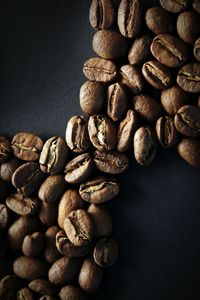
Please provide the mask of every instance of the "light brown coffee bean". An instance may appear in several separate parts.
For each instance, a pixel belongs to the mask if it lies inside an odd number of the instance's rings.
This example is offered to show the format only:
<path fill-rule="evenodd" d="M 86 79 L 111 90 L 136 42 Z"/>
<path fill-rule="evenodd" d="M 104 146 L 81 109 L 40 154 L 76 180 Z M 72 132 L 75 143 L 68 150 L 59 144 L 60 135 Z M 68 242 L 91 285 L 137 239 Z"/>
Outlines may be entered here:
<path fill-rule="evenodd" d="M 26 196 L 21 193 L 14 193 L 16 194 L 11 194 L 10 196 L 6 198 L 6 205 L 13 211 L 19 215 L 24 216 L 34 215 L 38 211 L 40 203 L 39 199 L 36 197 L 30 197 Z"/>
<path fill-rule="evenodd" d="M 93 0 L 91 4 L 89 15 L 89 18 L 91 26 L 97 30 L 102 29 L 107 29 L 111 27 L 113 25 L 115 17 L 115 13 L 114 6 L 112 0 Z"/>
<path fill-rule="evenodd" d="M 30 282 L 29 285 L 28 285 L 31 290 L 42 295 L 52 295 L 56 293 L 56 289 L 48 280 L 44 279 L 35 279 Z"/>
<path fill-rule="evenodd" d="M 128 60 L 131 65 L 138 65 L 145 62 L 145 60 L 149 57 L 151 53 L 150 51 L 150 47 L 152 40 L 152 38 L 149 34 L 142 36 L 135 39 L 129 51 L 128 56 Z"/>
<path fill-rule="evenodd" d="M 22 244 L 22 251 L 25 256 L 30 257 L 36 257 L 40 255 L 44 249 L 44 237 L 42 233 L 40 232 L 36 232 L 31 235 L 29 235 L 25 236 L 25 237 Z"/>
<path fill-rule="evenodd" d="M 179 13 L 187 9 L 187 8 L 189 4 L 190 0 L 160 0 L 160 5 L 166 10 L 172 13 Z"/>
<path fill-rule="evenodd" d="M 120 75 L 122 83 L 127 87 L 129 92 L 134 95 L 139 94 L 143 89 L 143 83 L 144 81 L 141 72 L 137 66 L 129 65 L 125 65 L 121 67 L 120 71 Z"/>
<path fill-rule="evenodd" d="M 11 144 L 9 140 L 5 137 L 4 136 L 0 136 L 0 164 L 7 160 L 10 155 L 11 151 Z"/>
<path fill-rule="evenodd" d="M 198 37 L 199 39 L 200 31 L 200 23 L 199 14 L 196 12 L 192 10 L 184 12 L 183 12 L 178 15 L 176 27 L 177 27 L 177 32 L 179 36 L 186 44 L 193 45 L 195 42 Z"/>
<path fill-rule="evenodd" d="M 192 138 L 183 138 L 178 145 L 177 148 L 179 155 L 188 163 L 193 166 L 200 166 L 200 143 L 198 139 Z"/>
<path fill-rule="evenodd" d="M 147 27 L 155 34 L 169 33 L 173 31 L 175 26 L 171 15 L 165 10 L 161 7 L 150 7 L 146 12 L 145 19 Z"/>
<path fill-rule="evenodd" d="M 88 212 L 91 216 L 94 224 L 95 229 L 94 232 L 95 237 L 100 238 L 98 237 L 103 237 L 111 235 L 112 231 L 112 219 L 107 207 L 102 204 L 96 205 L 94 204 L 90 204 L 88 208 Z"/>

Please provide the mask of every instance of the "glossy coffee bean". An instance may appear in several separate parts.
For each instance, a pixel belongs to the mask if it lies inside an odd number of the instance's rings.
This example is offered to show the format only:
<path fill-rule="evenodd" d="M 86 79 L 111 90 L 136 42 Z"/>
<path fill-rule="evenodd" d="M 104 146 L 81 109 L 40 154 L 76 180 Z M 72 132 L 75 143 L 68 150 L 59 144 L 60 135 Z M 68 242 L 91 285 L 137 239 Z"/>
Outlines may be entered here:
<path fill-rule="evenodd" d="M 29 235 L 25 236 L 25 237 L 22 244 L 22 251 L 25 256 L 30 257 L 36 257 L 40 255 L 44 249 L 44 237 L 42 233 L 40 232 L 36 232 L 31 235 Z"/>
<path fill-rule="evenodd" d="M 146 12 L 145 19 L 147 27 L 155 34 L 168 33 L 172 32 L 174 29 L 174 25 L 173 20 L 170 14 L 165 10 L 161 7 L 150 7 Z"/>
<path fill-rule="evenodd" d="M 91 215 L 93 222 L 95 230 L 94 229 L 94 234 L 96 238 L 108 236 L 112 233 L 112 219 L 107 207 L 102 204 L 97 204 L 99 205 L 94 204 L 90 204 L 88 208 L 88 213 Z"/>
<path fill-rule="evenodd" d="M 10 225 L 12 216 L 11 214 L 11 210 L 4 204 L 0 204 L 0 230 L 4 230 L 5 229 Z"/>
<path fill-rule="evenodd" d="M 62 287 L 62 289 L 60 291 L 59 296 L 61 300 L 87 300 L 88 298 L 86 294 L 78 287 L 78 286 L 69 285 Z"/>
<path fill-rule="evenodd" d="M 177 31 L 177 32 L 180 38 L 187 44 L 194 44 L 194 43 L 199 36 L 200 34 L 200 20 L 199 15 L 197 12 L 190 10 L 192 11 L 187 11 L 180 14 L 179 15 L 177 19 L 177 25 L 176 23 Z"/>
<path fill-rule="evenodd" d="M 198 139 L 192 138 L 183 138 L 178 145 L 177 148 L 179 155 L 188 163 L 193 166 L 200 166 L 200 143 Z"/>
<path fill-rule="evenodd" d="M 17 292 L 16 296 L 16 300 L 34 300 L 34 297 L 33 293 L 29 288 L 25 287 L 21 289 Z"/>
<path fill-rule="evenodd" d="M 158 140 L 161 145 L 162 146 L 168 148 L 172 147 L 177 144 L 178 140 L 179 134 L 174 124 L 174 120 L 173 117 L 167 116 L 163 116 L 159 118 L 156 123 L 156 131 Z"/>
<path fill-rule="evenodd" d="M 56 247 L 56 236 L 57 234 L 60 230 L 59 226 L 57 226 L 55 225 L 48 228 L 45 233 L 45 243 L 44 256 L 47 262 L 51 264 L 52 264 L 56 261 L 62 256 Z"/>
<path fill-rule="evenodd" d="M 30 282 L 28 286 L 29 286 L 30 289 L 35 292 L 42 295 L 52 295 L 56 293 L 56 289 L 48 280 L 44 279 L 35 279 Z"/>
<path fill-rule="evenodd" d="M 93 0 L 90 7 L 89 17 L 90 23 L 92 27 L 98 30 L 101 29 L 106 29 L 110 28 L 113 24 L 114 23 L 115 13 L 114 6 L 112 0 Z"/>
<path fill-rule="evenodd" d="M 128 60 L 131 65 L 138 65 L 145 62 L 150 55 L 151 54 L 150 50 L 150 46 L 152 41 L 152 38 L 149 34 L 142 36 L 135 39 L 129 51 L 128 56 Z"/>
<path fill-rule="evenodd" d="M 0 164 L 7 160 L 11 152 L 11 144 L 9 140 L 5 137 L 4 136 L 0 136 Z"/>
<path fill-rule="evenodd" d="M 129 92 L 134 95 L 139 94 L 143 89 L 143 78 L 141 72 L 137 66 L 129 65 L 125 65 L 121 67 L 120 71 L 120 75 L 122 83 L 127 87 Z"/>
<path fill-rule="evenodd" d="M 178 71 L 177 80 L 178 85 L 185 91 L 187 92 L 194 93 L 200 93 L 200 63 L 196 63 L 190 63 L 185 65 Z"/>
<path fill-rule="evenodd" d="M 200 4 L 199 0 L 193 0 L 192 4 L 195 11 L 196 10 L 199 14 L 200 12 Z"/>
<path fill-rule="evenodd" d="M 188 6 L 190 1 L 188 0 L 166 0 L 168 1 L 164 0 L 160 0 L 160 5 L 166 10 L 173 13 L 179 13 L 185 10 Z"/>
<path fill-rule="evenodd" d="M 3 162 L 0 166 L 0 175 L 1 179 L 2 179 L 7 182 L 11 182 L 12 178 L 12 176 L 15 171 L 21 164 L 21 162 L 17 159 L 14 157 L 12 157 L 7 160 L 8 161 Z"/>
<path fill-rule="evenodd" d="M 14 275 L 6 275 L 0 282 L 0 299 L 5 300 L 3 299 L 8 300 L 15 299 L 15 294 L 20 288 L 22 284 L 21 279 Z"/>
<path fill-rule="evenodd" d="M 198 38 L 195 43 L 194 45 L 194 49 L 193 52 L 196 59 L 200 62 L 200 38 Z"/>
<path fill-rule="evenodd" d="M 19 215 L 24 216 L 34 215 L 38 211 L 40 203 L 39 199 L 36 197 L 29 197 L 24 195 L 20 193 L 17 193 L 9 195 L 6 200 L 6 205 L 13 211 Z"/>
<path fill-rule="evenodd" d="M 115 239 L 108 237 L 104 238 L 102 238 L 102 239 L 98 241 L 94 249 L 93 256 L 95 263 L 101 267 L 109 267 L 111 266 L 117 261 L 119 249 L 118 245 Z"/>
<path fill-rule="evenodd" d="M 42 223 L 47 226 L 50 226 L 55 224 L 57 219 L 57 206 L 58 206 L 56 202 L 52 203 L 48 203 L 48 202 L 41 201 L 40 208 L 38 214 L 38 216 L 41 222 Z"/>

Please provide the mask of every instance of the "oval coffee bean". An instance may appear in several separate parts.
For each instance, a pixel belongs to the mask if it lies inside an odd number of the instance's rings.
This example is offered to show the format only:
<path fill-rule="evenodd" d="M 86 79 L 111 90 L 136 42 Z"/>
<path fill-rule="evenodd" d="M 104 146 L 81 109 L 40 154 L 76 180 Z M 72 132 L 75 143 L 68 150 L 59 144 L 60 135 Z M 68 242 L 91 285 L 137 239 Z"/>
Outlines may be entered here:
<path fill-rule="evenodd" d="M 179 13 L 185 10 L 189 4 L 190 1 L 188 0 L 160 0 L 160 5 L 166 10 L 173 13 Z"/>
<path fill-rule="evenodd" d="M 185 65 L 178 71 L 177 80 L 178 85 L 185 91 L 187 92 L 194 93 L 200 93 L 200 63 L 196 63 L 190 63 Z"/>
<path fill-rule="evenodd" d="M 194 166 L 200 166 L 200 142 L 198 139 L 192 138 L 183 138 L 178 145 L 177 148 L 179 155 L 187 162 L 191 165 Z"/>
<path fill-rule="evenodd" d="M 15 294 L 20 288 L 22 284 L 21 279 L 14 275 L 6 275 L 0 282 L 0 299 L 5 300 L 3 299 L 8 300 L 15 299 Z"/>
<path fill-rule="evenodd" d="M 21 162 L 17 159 L 15 157 L 11 157 L 11 158 L 4 162 L 0 165 L 0 175 L 1 179 L 7 182 L 11 182 L 12 178 L 12 176 L 15 171 L 21 164 Z"/>
<path fill-rule="evenodd" d="M 52 226 L 48 228 L 45 233 L 45 244 L 44 255 L 47 262 L 51 264 L 58 260 L 61 256 L 58 250 L 57 251 L 56 242 L 56 235 L 60 230 L 61 229 L 57 226 Z"/>
<path fill-rule="evenodd" d="M 44 249 L 44 237 L 42 233 L 40 232 L 36 232 L 31 235 L 29 235 L 25 236 L 24 241 L 23 239 L 22 250 L 23 254 L 28 257 L 36 257 L 40 255 Z"/>
<path fill-rule="evenodd" d="M 163 89 L 167 88 L 171 85 L 172 81 L 172 76 L 169 70 L 163 65 L 157 61 L 148 61 L 143 65 L 142 70 L 143 75 L 148 82 L 149 84 L 158 89 Z"/>
<path fill-rule="evenodd" d="M 14 136 L 11 144 L 13 152 L 13 154 L 18 158 L 27 161 L 34 161 L 38 160 L 43 146 L 43 142 L 40 137 L 37 136 L 30 133 L 24 132 L 23 133 L 19 133 Z"/>
<path fill-rule="evenodd" d="M 108 236 L 112 233 L 112 219 L 110 214 L 107 208 L 102 204 L 94 205 L 96 204 L 90 204 L 88 208 L 88 212 L 91 216 L 95 227 L 94 234 L 96 238 Z"/>
<path fill-rule="evenodd" d="M 194 45 L 194 49 L 193 52 L 196 59 L 200 62 L 200 38 L 198 38 L 195 43 Z"/>
<path fill-rule="evenodd" d="M 24 216 L 34 215 L 38 210 L 39 208 L 40 203 L 38 198 L 35 197 L 33 198 L 22 195 L 24 194 L 18 193 L 14 193 L 16 194 L 11 194 L 6 200 L 6 205 L 13 211 L 19 215 Z"/>
<path fill-rule="evenodd" d="M 69 285 L 62 287 L 62 289 L 60 291 L 59 296 L 61 300 L 87 300 L 88 298 L 86 294 L 78 287 L 78 286 Z"/>
<path fill-rule="evenodd" d="M 34 296 L 32 292 L 29 288 L 25 287 L 21 289 L 17 292 L 16 296 L 16 300 L 34 300 Z"/>
<path fill-rule="evenodd" d="M 66 233 L 67 236 L 73 245 L 77 246 L 82 246 L 86 245 L 93 239 L 94 233 L 93 223 L 91 217 L 88 212 L 82 209 L 78 209 L 71 212 L 66 218 L 64 222 L 64 229 Z"/>
<path fill-rule="evenodd" d="M 91 4 L 89 15 L 89 17 L 90 23 L 92 27 L 98 30 L 101 29 L 106 29 L 110 28 L 113 24 L 114 23 L 115 13 L 114 6 L 112 0 L 93 0 Z"/>
<path fill-rule="evenodd" d="M 136 161 L 141 165 L 145 166 L 151 164 L 155 157 L 157 146 L 156 137 L 154 132 L 152 128 L 148 127 L 140 127 L 136 132 L 134 136 L 133 147 L 134 145 L 134 153 Z"/>
<path fill-rule="evenodd" d="M 0 204 L 0 230 L 2 230 L 6 229 L 9 225 L 11 221 L 11 217 L 12 217 L 10 209 L 4 204 Z"/>
<path fill-rule="evenodd" d="M 138 67 L 137 66 L 129 65 L 125 65 L 121 67 L 120 72 L 121 80 L 123 84 L 127 87 L 130 93 L 135 95 L 140 93 L 143 89 L 143 78 L 141 73 Z"/>
<path fill-rule="evenodd" d="M 5 161 L 6 161 L 9 156 L 11 152 L 11 144 L 10 142 L 6 137 L 0 136 L 0 164 Z"/>
<path fill-rule="evenodd" d="M 42 279 L 35 279 L 30 282 L 29 285 L 28 285 L 31 290 L 42 295 L 52 295 L 56 293 L 56 289 L 48 280 Z"/>
<path fill-rule="evenodd" d="M 89 180 L 86 182 L 81 184 L 79 190 L 79 192 L 82 198 L 86 201 L 91 203 L 98 204 L 105 202 L 112 199 L 113 198 L 119 193 L 119 183 L 114 178 L 98 177 L 97 178 Z"/>
<path fill-rule="evenodd" d="M 84 75 L 91 81 L 104 82 L 106 83 L 107 82 L 113 81 L 117 76 L 117 68 L 115 64 L 111 61 L 102 58 L 96 57 L 92 58 L 91 58 L 84 63 L 83 70 Z"/>
<path fill-rule="evenodd" d="M 177 25 L 176 23 L 177 31 L 177 32 L 180 38 L 187 44 L 194 44 L 197 38 L 199 38 L 200 32 L 200 20 L 199 15 L 197 12 L 190 10 L 192 11 L 187 11 L 180 14 L 179 15 L 177 19 Z"/>
<path fill-rule="evenodd" d="M 199 0 L 193 0 L 193 3 L 192 3 L 194 10 L 196 10 L 199 14 L 200 12 L 200 4 Z"/>
<path fill-rule="evenodd" d="M 73 159 L 66 165 L 64 173 L 65 173 L 65 180 L 70 183 L 72 184 L 76 184 L 81 182 L 87 179 L 88 176 L 92 173 L 93 167 L 93 161 L 90 154 L 89 153 L 86 153 L 82 154 Z"/>
<path fill-rule="evenodd" d="M 182 133 L 184 135 L 191 137 L 200 137 L 200 108 L 193 105 L 186 105 L 180 108 L 175 116 L 175 125 L 178 131 Z"/>
<path fill-rule="evenodd" d="M 99 240 L 94 249 L 93 256 L 94 260 L 96 264 L 102 267 L 109 267 L 115 263 L 117 261 L 119 249 L 118 250 L 118 245 L 115 239 L 114 239 L 110 237 L 107 237 L 100 240 Z"/>
<path fill-rule="evenodd" d="M 149 34 L 142 36 L 135 39 L 129 51 L 128 56 L 128 60 L 131 65 L 138 65 L 145 62 L 145 60 L 149 57 L 151 53 L 150 51 L 150 47 L 152 40 L 152 38 Z"/>
<path fill-rule="evenodd" d="M 40 208 L 38 214 L 38 216 L 42 224 L 43 223 L 45 225 L 50 226 L 56 223 L 57 217 L 57 203 L 50 203 L 42 201 L 41 200 Z"/>
<path fill-rule="evenodd" d="M 155 34 L 168 33 L 172 32 L 174 29 L 174 23 L 171 15 L 165 10 L 161 7 L 150 7 L 146 12 L 145 19 L 147 27 Z"/>
<path fill-rule="evenodd" d="M 107 98 L 107 113 L 110 118 L 114 121 L 118 121 L 123 118 L 128 106 L 128 96 L 125 89 L 123 85 L 119 83 L 114 83 L 108 87 Z"/>
<path fill-rule="evenodd" d="M 156 131 L 158 139 L 161 145 L 162 146 L 168 148 L 172 147 L 177 144 L 178 140 L 179 134 L 174 124 L 174 120 L 173 117 L 167 116 L 163 116 L 159 118 L 156 123 Z"/>
<path fill-rule="evenodd" d="M 165 65 L 169 67 L 175 68 L 181 66 L 186 62 L 188 54 L 187 53 L 187 49 L 184 43 L 179 39 L 171 35 L 165 34 L 159 34 L 154 38 L 152 43 L 151 46 L 151 51 L 155 58 L 160 62 Z"/>

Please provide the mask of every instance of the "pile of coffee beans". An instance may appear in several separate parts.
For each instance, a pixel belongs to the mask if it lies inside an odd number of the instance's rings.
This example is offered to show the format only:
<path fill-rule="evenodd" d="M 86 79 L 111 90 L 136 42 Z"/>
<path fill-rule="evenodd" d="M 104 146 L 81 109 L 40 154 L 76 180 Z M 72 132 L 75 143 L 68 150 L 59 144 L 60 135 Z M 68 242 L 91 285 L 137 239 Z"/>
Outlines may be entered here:
<path fill-rule="evenodd" d="M 119 180 L 117 176 L 129 168 L 129 155 L 134 155 L 136 161 L 142 166 L 146 166 L 153 162 L 159 145 L 166 148 L 177 147 L 177 151 L 183 159 L 193 166 L 200 166 L 200 2 L 196 0 L 190 1 L 160 0 L 160 6 L 143 9 L 141 0 L 122 0 L 118 9 L 111 0 L 92 0 L 89 16 L 91 26 L 97 30 L 93 39 L 93 48 L 98 56 L 89 59 L 84 63 L 83 70 L 87 80 L 80 88 L 80 105 L 85 116 L 74 116 L 67 122 L 65 138 L 56 136 L 51 137 L 45 142 L 39 137 L 31 133 L 24 132 L 16 134 L 11 141 L 5 137 L 0 138 L 0 299 L 25 300 L 37 299 L 44 300 L 77 300 L 86 299 L 98 290 L 102 281 L 104 268 L 114 265 L 118 256 L 118 243 L 112 236 L 112 221 L 110 213 L 104 203 L 116 197 L 119 192 Z"/>

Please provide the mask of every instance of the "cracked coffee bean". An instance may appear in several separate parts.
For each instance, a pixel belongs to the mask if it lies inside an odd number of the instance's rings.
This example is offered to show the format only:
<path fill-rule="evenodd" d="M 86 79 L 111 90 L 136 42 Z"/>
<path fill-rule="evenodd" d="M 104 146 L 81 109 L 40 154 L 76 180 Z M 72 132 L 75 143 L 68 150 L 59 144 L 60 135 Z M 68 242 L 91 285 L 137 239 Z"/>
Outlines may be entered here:
<path fill-rule="evenodd" d="M 40 255 L 44 249 L 44 237 L 42 233 L 40 232 L 36 232 L 31 235 L 29 235 L 25 236 L 25 237 L 22 244 L 22 251 L 25 256 L 30 257 L 36 257 Z"/>
<path fill-rule="evenodd" d="M 184 91 L 192 93 L 200 93 L 200 63 L 194 62 L 196 63 L 190 63 L 185 65 L 178 71 L 177 78 L 177 82 L 178 84 Z"/>
<path fill-rule="evenodd" d="M 129 65 L 125 65 L 121 67 L 120 72 L 121 81 L 127 88 L 130 93 L 134 95 L 141 93 L 141 90 L 142 92 L 144 86 L 143 85 L 144 81 L 140 70 L 137 66 Z"/>
<path fill-rule="evenodd" d="M 183 138 L 178 145 L 177 148 L 179 155 L 188 163 L 193 166 L 200 166 L 200 142 L 198 139 L 192 138 Z"/>
<path fill-rule="evenodd" d="M 190 1 L 188 0 L 160 0 L 160 5 L 166 10 L 172 13 L 179 13 L 187 9 L 188 6 Z"/>
<path fill-rule="evenodd" d="M 168 148 L 172 147 L 177 144 L 179 136 L 179 134 L 174 124 L 174 120 L 173 117 L 167 116 L 163 116 L 159 118 L 156 123 L 156 131 L 158 140 L 162 147 Z"/>
<path fill-rule="evenodd" d="M 151 35 L 147 34 L 147 35 L 142 36 L 135 39 L 129 51 L 128 56 L 128 60 L 131 65 L 138 65 L 145 62 L 145 60 L 149 57 L 151 53 L 150 51 L 150 47 L 152 40 L 152 39 Z"/>
<path fill-rule="evenodd" d="M 60 291 L 59 296 L 61 300 L 87 300 L 88 298 L 87 296 L 79 287 L 71 285 L 69 285 L 62 287 L 62 289 Z"/>
<path fill-rule="evenodd" d="M 10 142 L 6 137 L 0 136 L 0 164 L 7 160 L 8 156 L 9 157 L 11 153 L 11 144 Z"/>
<path fill-rule="evenodd" d="M 39 199 L 35 197 L 28 197 L 20 193 L 14 193 L 16 194 L 11 194 L 10 196 L 6 198 L 6 204 L 11 210 L 19 215 L 24 216 L 34 215 L 38 211 L 40 202 L 39 203 Z"/>
<path fill-rule="evenodd" d="M 95 263 L 101 267 L 109 267 L 111 266 L 117 261 L 119 249 L 118 245 L 115 239 L 108 237 L 99 240 L 94 249 L 93 256 Z"/>
<path fill-rule="evenodd" d="M 145 19 L 147 27 L 155 34 L 169 33 L 173 31 L 174 31 L 174 23 L 172 18 L 170 14 L 165 10 L 161 7 L 150 7 L 146 12 Z"/>
<path fill-rule="evenodd" d="M 111 27 L 113 25 L 115 16 L 115 11 L 114 6 L 112 0 L 93 0 L 91 4 L 91 5 L 89 13 L 89 18 L 91 26 L 97 30 L 102 29 L 107 29 Z"/>

